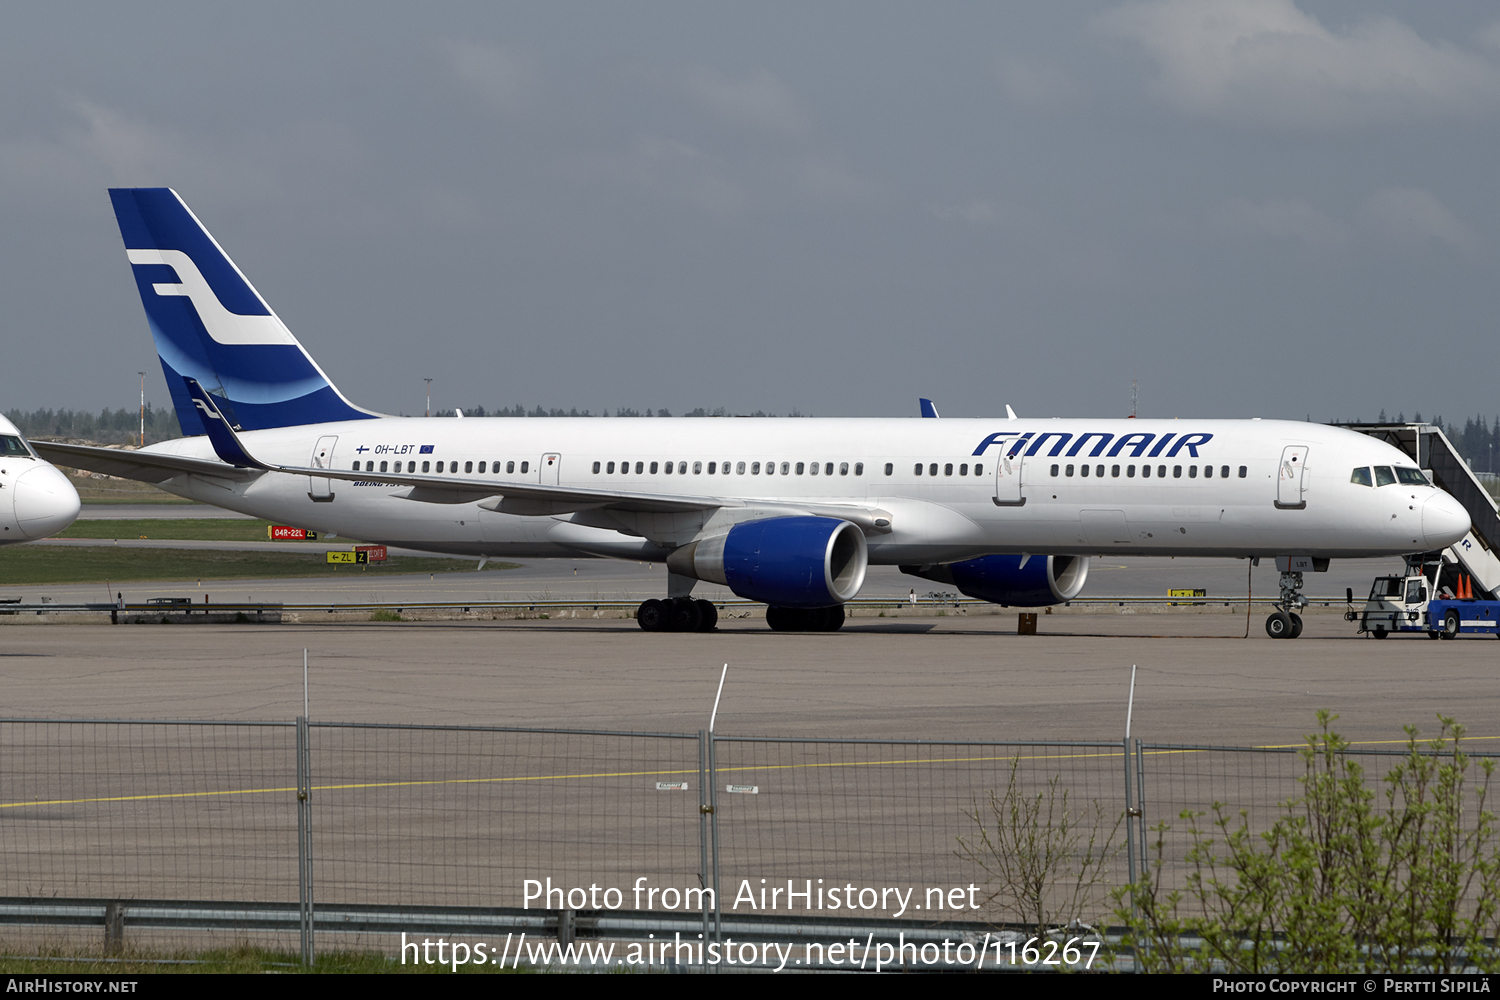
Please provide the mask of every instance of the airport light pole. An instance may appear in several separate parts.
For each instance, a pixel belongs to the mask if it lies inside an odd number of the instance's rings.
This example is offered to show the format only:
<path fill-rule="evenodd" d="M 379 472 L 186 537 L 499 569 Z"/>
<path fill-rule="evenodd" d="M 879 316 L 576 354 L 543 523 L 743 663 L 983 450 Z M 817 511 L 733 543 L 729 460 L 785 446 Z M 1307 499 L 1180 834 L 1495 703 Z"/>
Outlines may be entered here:
<path fill-rule="evenodd" d="M 141 378 L 140 389 L 140 447 L 144 448 L 144 385 L 145 371 L 138 372 Z"/>
<path fill-rule="evenodd" d="M 432 378 L 424 378 L 424 382 L 426 383 L 426 405 L 425 416 L 430 417 L 431 402 L 430 399 L 430 387 L 433 380 Z"/>

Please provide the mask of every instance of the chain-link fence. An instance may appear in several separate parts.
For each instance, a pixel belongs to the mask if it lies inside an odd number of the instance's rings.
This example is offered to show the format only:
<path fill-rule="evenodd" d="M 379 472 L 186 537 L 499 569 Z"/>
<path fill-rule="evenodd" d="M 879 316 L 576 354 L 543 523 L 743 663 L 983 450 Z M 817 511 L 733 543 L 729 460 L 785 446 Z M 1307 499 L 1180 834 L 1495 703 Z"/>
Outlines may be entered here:
<path fill-rule="evenodd" d="M 313 723 L 0 719 L 0 923 L 99 926 L 93 907 L 126 900 L 125 921 L 161 928 L 157 941 L 186 940 L 187 928 L 214 927 L 220 935 L 291 934 L 343 930 L 375 936 L 406 926 L 525 927 L 564 939 L 606 927 L 694 931 L 713 937 L 729 916 L 798 920 L 904 920 L 915 930 L 936 925 L 1043 927 L 1114 924 L 1121 887 L 1161 859 L 1164 887 L 1182 888 L 1196 828 L 1211 832 L 1215 812 L 1259 835 L 1305 793 L 1309 763 L 1295 748 L 1237 748 L 1128 743 L 966 742 L 786 739 L 500 727 Z M 1341 750 L 1382 804 L 1406 750 Z M 145 921 L 145 900 L 174 915 Z"/>

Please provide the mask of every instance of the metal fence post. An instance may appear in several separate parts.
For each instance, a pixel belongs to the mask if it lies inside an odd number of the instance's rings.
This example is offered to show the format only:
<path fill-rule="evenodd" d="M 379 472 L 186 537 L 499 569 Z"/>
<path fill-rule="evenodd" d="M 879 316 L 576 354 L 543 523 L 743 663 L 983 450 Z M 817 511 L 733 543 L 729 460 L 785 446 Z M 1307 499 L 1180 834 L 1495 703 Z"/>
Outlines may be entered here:
<path fill-rule="evenodd" d="M 715 737 L 711 728 L 707 735 L 708 765 L 709 814 L 712 844 L 712 882 L 714 905 L 714 919 L 713 924 L 714 942 L 722 948 L 722 921 L 720 891 L 720 858 L 719 817 L 717 811 L 717 789 Z M 714 970 L 718 971 L 719 966 L 715 963 Z"/>
<path fill-rule="evenodd" d="M 307 716 L 298 716 L 296 725 L 298 856 L 299 898 L 299 917 L 301 937 L 301 957 L 303 965 L 311 968 L 315 959 L 313 919 L 314 909 L 313 902 L 312 865 L 310 743 Z"/>
<path fill-rule="evenodd" d="M 710 884 L 708 862 L 709 815 L 706 754 L 706 742 L 705 731 L 701 730 L 698 733 L 698 759 L 700 800 L 699 804 L 700 864 L 700 889 L 708 890 Z M 710 913 L 706 896 L 700 896 L 700 903 L 702 907 L 702 938 L 705 949 L 710 938 Z M 705 963 L 704 972 L 708 968 Z"/>

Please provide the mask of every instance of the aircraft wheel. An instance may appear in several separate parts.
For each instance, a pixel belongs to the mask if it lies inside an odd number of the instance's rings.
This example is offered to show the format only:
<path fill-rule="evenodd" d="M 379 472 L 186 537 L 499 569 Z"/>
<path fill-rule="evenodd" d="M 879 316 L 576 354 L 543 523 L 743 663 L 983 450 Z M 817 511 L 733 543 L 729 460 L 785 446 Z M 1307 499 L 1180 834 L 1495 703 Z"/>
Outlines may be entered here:
<path fill-rule="evenodd" d="M 1372 633 L 1375 639 L 1382 640 L 1388 637 L 1389 633 L 1387 630 L 1381 627 L 1376 627 Z"/>
<path fill-rule="evenodd" d="M 669 619 L 671 631 L 680 632 L 693 632 L 699 630 L 702 620 L 702 616 L 696 601 L 689 598 L 675 598 L 670 603 Z"/>
<path fill-rule="evenodd" d="M 1298 615 L 1293 613 L 1288 615 L 1291 622 L 1291 631 L 1288 638 L 1295 639 L 1301 636 L 1303 629 L 1303 619 Z"/>
<path fill-rule="evenodd" d="M 1442 634 L 1442 638 L 1447 639 L 1454 639 L 1460 634 L 1461 622 L 1459 614 L 1456 610 L 1450 610 L 1445 619 Z"/>
<path fill-rule="evenodd" d="M 846 619 L 846 613 L 843 605 L 840 605 L 824 609 L 823 614 L 822 630 L 830 632 L 837 631 L 842 628 Z"/>
<path fill-rule="evenodd" d="M 1292 624 L 1287 614 L 1280 612 L 1275 612 L 1266 619 L 1265 627 L 1268 635 L 1274 639 L 1282 639 L 1288 637 L 1292 628 Z"/>
<path fill-rule="evenodd" d="M 650 632 L 663 631 L 667 629 L 667 610 L 664 606 L 664 602 L 654 599 L 643 602 L 639 607 L 636 616 L 638 624 L 642 630 Z"/>
<path fill-rule="evenodd" d="M 766 609 L 766 620 L 768 627 L 775 631 L 795 631 L 792 609 L 772 606 Z"/>
<path fill-rule="evenodd" d="M 718 614 L 716 606 L 710 601 L 701 599 L 696 601 L 700 614 L 700 623 L 697 631 L 713 631 L 716 627 Z"/>

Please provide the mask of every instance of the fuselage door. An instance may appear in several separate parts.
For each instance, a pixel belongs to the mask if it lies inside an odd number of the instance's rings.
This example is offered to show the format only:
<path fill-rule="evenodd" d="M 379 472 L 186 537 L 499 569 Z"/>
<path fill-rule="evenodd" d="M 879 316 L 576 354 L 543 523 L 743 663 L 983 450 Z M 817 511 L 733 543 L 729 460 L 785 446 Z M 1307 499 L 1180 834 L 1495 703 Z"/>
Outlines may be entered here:
<path fill-rule="evenodd" d="M 1277 494 L 1275 505 L 1278 509 L 1302 509 L 1306 507 L 1305 494 L 1306 489 L 1305 472 L 1306 461 L 1309 450 L 1307 446 L 1294 445 L 1285 447 L 1281 459 L 1278 475 Z"/>
<path fill-rule="evenodd" d="M 995 494 L 993 499 L 996 506 L 1021 506 L 1026 504 L 1022 489 L 1022 470 L 1024 457 L 1020 449 L 1025 446 L 1023 441 L 1018 445 L 1007 441 L 1004 449 L 996 455 Z M 1009 454 L 1010 448 L 1015 448 L 1017 452 L 1014 456 Z"/>
<path fill-rule="evenodd" d="M 333 457 L 337 435 L 320 437 L 315 446 L 309 463 L 312 468 L 332 469 Z M 335 498 L 330 479 L 309 476 L 309 496 L 316 502 L 330 502 Z"/>
<path fill-rule="evenodd" d="M 561 455 L 556 453 L 548 453 L 543 455 L 539 464 L 539 483 L 543 485 L 558 485 L 560 481 L 560 475 Z"/>

